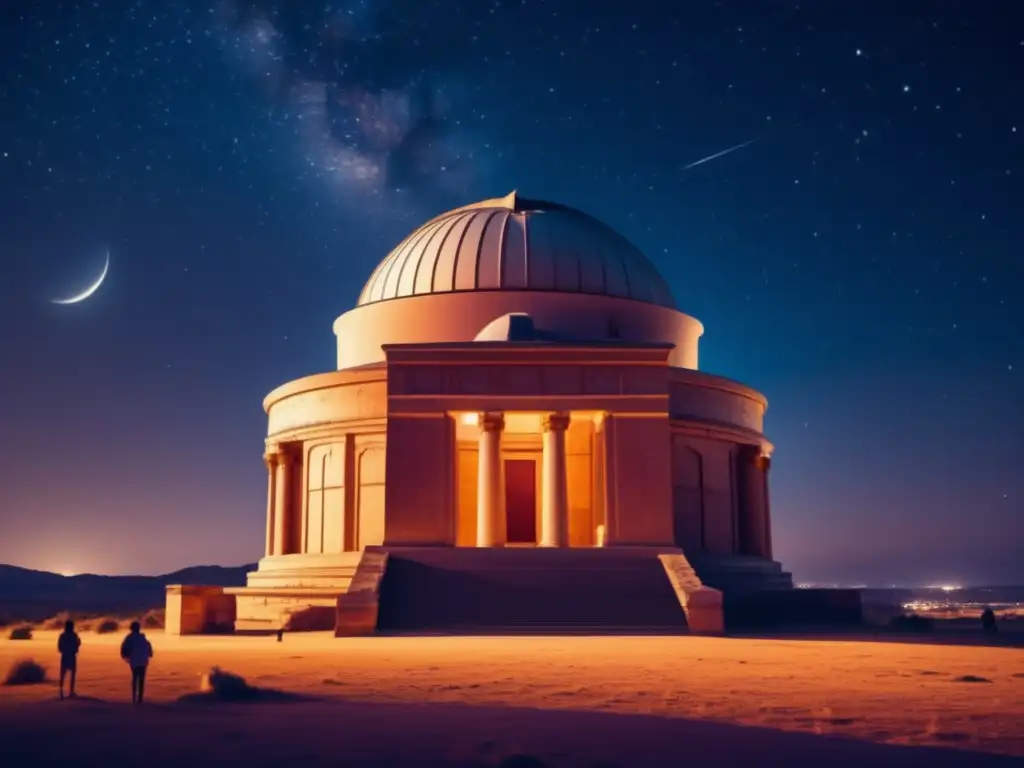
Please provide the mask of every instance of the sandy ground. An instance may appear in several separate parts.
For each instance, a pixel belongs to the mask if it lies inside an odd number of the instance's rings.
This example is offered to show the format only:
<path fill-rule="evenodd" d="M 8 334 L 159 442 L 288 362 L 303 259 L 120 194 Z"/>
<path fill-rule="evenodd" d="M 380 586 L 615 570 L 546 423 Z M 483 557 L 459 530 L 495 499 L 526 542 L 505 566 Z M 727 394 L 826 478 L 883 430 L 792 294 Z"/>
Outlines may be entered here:
<path fill-rule="evenodd" d="M 131 707 L 127 667 L 116 657 L 120 636 L 83 633 L 77 700 L 57 702 L 54 684 L 0 689 L 0 765 L 86 764 L 147 765 L 491 765 L 514 765 L 511 755 L 531 755 L 551 766 L 735 765 L 1024 765 L 1024 651 L 1013 648 L 844 641 L 737 639 L 685 637 L 399 637 L 336 639 L 323 633 L 286 635 L 282 644 L 268 637 L 175 637 L 149 632 L 155 651 L 144 707 Z M 241 675 L 251 684 L 299 695 L 297 702 L 215 703 L 178 702 L 180 696 L 198 691 L 199 675 L 214 664 Z M 56 673 L 56 632 L 38 632 L 32 641 L 0 640 L 0 676 L 16 659 L 33 657 Z"/>

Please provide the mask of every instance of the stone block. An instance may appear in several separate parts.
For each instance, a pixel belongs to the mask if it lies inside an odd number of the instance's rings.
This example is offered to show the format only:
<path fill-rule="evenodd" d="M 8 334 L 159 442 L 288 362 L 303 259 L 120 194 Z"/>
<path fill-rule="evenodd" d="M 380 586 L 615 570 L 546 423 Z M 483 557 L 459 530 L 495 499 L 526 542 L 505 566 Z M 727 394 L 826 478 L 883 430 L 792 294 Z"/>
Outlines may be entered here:
<path fill-rule="evenodd" d="M 350 595 L 339 596 L 335 625 L 335 637 L 358 636 L 365 636 L 375 634 L 377 627 L 379 606 L 377 600 L 349 600 Z"/>
<path fill-rule="evenodd" d="M 229 631 L 233 629 L 236 616 L 236 604 L 234 595 L 226 594 L 223 587 L 195 585 L 167 585 L 166 590 L 166 598 L 165 633 L 173 635 L 182 635 Z"/>
<path fill-rule="evenodd" d="M 724 630 L 723 594 L 719 591 L 708 587 L 701 587 L 687 593 L 684 606 L 690 631 L 695 634 L 722 634 Z"/>
<path fill-rule="evenodd" d="M 808 628 L 831 629 L 851 628 L 864 626 L 864 615 L 860 591 L 855 589 L 830 588 L 768 589 L 732 595 L 727 594 L 726 611 L 727 624 L 730 630 L 759 631 L 783 628 Z"/>
<path fill-rule="evenodd" d="M 685 556 L 681 552 L 668 554 L 660 554 L 659 558 L 672 585 L 681 606 L 686 615 L 687 623 L 690 632 L 696 634 L 723 634 L 725 624 L 723 596 L 721 591 L 703 585 Z"/>
<path fill-rule="evenodd" d="M 335 635 L 339 637 L 346 636 L 360 636 L 374 634 L 377 630 L 380 595 L 380 584 L 387 567 L 388 555 L 386 551 L 376 547 L 369 547 L 363 552 L 348 592 L 338 596 L 335 623 Z"/>

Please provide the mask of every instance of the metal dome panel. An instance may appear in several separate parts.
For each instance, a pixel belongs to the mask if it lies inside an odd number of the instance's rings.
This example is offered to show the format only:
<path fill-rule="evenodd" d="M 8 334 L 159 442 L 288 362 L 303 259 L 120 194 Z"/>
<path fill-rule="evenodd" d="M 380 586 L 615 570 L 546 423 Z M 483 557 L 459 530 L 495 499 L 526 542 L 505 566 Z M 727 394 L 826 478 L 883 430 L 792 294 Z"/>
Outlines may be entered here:
<path fill-rule="evenodd" d="M 358 305 L 419 295 L 467 291 L 552 291 L 621 297 L 676 308 L 669 287 L 650 261 L 628 240 L 603 223 L 579 211 L 566 206 L 521 198 L 514 192 L 503 198 L 488 200 L 448 212 L 428 222 L 404 239 L 375 269 L 360 295 Z"/>

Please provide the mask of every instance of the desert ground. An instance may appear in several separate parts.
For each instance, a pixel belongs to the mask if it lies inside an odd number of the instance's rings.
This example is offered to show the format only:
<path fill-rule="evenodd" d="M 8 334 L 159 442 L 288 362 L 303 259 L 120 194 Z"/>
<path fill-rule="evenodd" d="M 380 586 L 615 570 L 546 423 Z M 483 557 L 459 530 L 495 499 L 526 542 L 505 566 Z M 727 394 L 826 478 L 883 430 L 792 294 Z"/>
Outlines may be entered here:
<path fill-rule="evenodd" d="M 685 637 L 386 637 L 336 639 L 325 633 L 288 634 L 280 644 L 274 637 L 176 637 L 148 631 L 155 650 L 144 706 L 131 706 L 128 671 L 117 655 L 121 636 L 82 632 L 77 700 L 58 701 L 55 683 L 0 688 L 0 764 L 225 765 L 507 765 L 593 766 L 702 765 L 999 765 L 1024 763 L 1024 651 L 1016 648 L 891 642 Z M 293 700 L 230 702 L 196 699 L 201 674 L 216 665 L 243 676 L 251 685 L 295 696 Z M 39 631 L 29 641 L 0 640 L 0 677 L 17 659 L 34 658 L 56 674 L 56 631 Z"/>

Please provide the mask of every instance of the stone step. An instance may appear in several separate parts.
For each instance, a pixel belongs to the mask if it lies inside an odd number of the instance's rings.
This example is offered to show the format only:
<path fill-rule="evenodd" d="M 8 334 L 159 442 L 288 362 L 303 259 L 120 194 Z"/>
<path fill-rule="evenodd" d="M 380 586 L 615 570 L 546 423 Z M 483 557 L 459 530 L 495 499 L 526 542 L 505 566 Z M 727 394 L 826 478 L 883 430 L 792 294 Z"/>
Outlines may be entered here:
<path fill-rule="evenodd" d="M 270 589 L 262 587 L 232 587 L 223 589 L 225 593 L 243 597 L 264 598 L 272 600 L 282 598 L 309 598 L 328 601 L 336 599 L 339 594 L 344 594 L 345 588 L 318 586 L 304 586 L 274 587 Z"/>
<path fill-rule="evenodd" d="M 236 632 L 273 632 L 279 629 L 280 622 L 275 619 L 264 619 L 248 618 L 246 619 L 236 619 L 234 627 Z"/>
<path fill-rule="evenodd" d="M 387 570 L 381 584 L 378 628 L 383 631 L 454 631 L 467 628 L 491 631 L 508 628 L 544 628 L 549 631 L 574 627 L 579 631 L 649 628 L 686 632 L 686 616 L 662 564 L 654 551 L 594 555 L 594 550 L 446 550 L 390 550 Z"/>
<path fill-rule="evenodd" d="M 726 593 L 740 593 L 768 589 L 790 589 L 793 585 L 791 574 L 783 570 L 780 563 L 766 558 L 738 556 L 699 556 L 691 559 L 692 566 L 703 582 Z"/>
<path fill-rule="evenodd" d="M 564 623 L 509 622 L 492 624 L 478 624 L 462 622 L 453 622 L 442 625 L 434 625 L 428 629 L 412 630 L 380 631 L 381 635 L 401 635 L 405 634 L 432 635 L 466 634 L 471 635 L 656 635 L 688 635 L 687 627 L 679 624 L 622 626 L 610 627 L 606 624 Z"/>
<path fill-rule="evenodd" d="M 625 572 L 636 568 L 639 563 L 657 562 L 658 552 L 595 554 L 595 550 L 579 550 L 587 554 L 565 554 L 566 550 L 539 550 L 519 551 L 475 549 L 460 550 L 450 549 L 446 551 L 393 551 L 390 558 L 423 566 L 455 571 L 489 572 L 535 570 L 566 572 Z"/>
<path fill-rule="evenodd" d="M 488 548 L 466 547 L 388 547 L 389 555 L 427 562 L 511 562 L 515 561 L 532 562 L 537 560 L 556 563 L 573 562 L 634 562 L 638 559 L 644 560 L 660 553 L 673 553 L 680 550 L 669 547 L 623 547 L 557 548 L 508 546 Z"/>
<path fill-rule="evenodd" d="M 777 573 L 783 572 L 781 563 L 764 558 L 743 557 L 711 558 L 691 557 L 690 562 L 695 569 L 703 569 L 711 571 L 735 573 L 768 573 L 772 572 Z"/>

